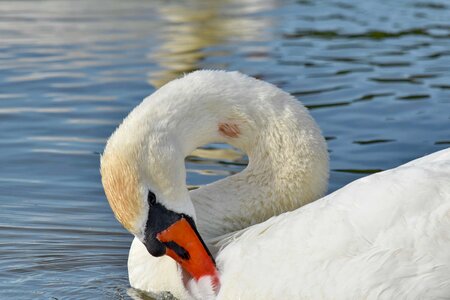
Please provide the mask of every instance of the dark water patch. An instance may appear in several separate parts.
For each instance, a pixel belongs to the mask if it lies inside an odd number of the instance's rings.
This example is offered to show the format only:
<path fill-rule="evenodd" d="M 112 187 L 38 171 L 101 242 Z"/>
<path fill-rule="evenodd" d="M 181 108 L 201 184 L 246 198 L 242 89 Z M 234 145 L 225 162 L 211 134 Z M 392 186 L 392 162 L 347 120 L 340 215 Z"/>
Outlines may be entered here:
<path fill-rule="evenodd" d="M 445 56 L 450 56 L 450 51 L 439 51 L 441 52 L 436 52 L 428 55 L 424 57 L 431 59 L 434 59 L 439 58 Z"/>
<path fill-rule="evenodd" d="M 356 57 L 339 57 L 333 56 L 329 57 L 325 56 L 314 56 L 313 58 L 315 59 L 327 61 L 341 62 L 356 63 L 363 63 L 365 59 L 360 58 Z"/>
<path fill-rule="evenodd" d="M 441 89 L 446 90 L 450 89 L 450 84 L 446 85 L 448 84 L 434 84 L 430 86 L 432 86 L 432 87 Z"/>
<path fill-rule="evenodd" d="M 435 78 L 439 76 L 440 75 L 434 74 L 413 74 L 408 77 L 414 80 L 415 79 L 422 79 Z"/>
<path fill-rule="evenodd" d="M 378 77 L 378 78 L 373 77 L 375 78 L 370 78 L 370 80 L 382 83 L 409 83 L 416 84 L 420 83 L 419 81 L 413 78 L 404 78 L 394 77 L 386 78 L 382 78 Z"/>
<path fill-rule="evenodd" d="M 288 33 L 284 34 L 284 37 L 290 39 L 307 38 L 336 39 L 369 39 L 378 40 L 398 38 L 408 36 L 431 36 L 441 38 L 445 38 L 449 35 L 440 36 L 442 35 L 433 36 L 433 34 L 430 34 L 427 29 L 417 28 L 412 28 L 412 29 L 395 32 L 391 32 L 379 31 L 374 30 L 359 34 L 347 34 L 335 31 L 327 30 L 320 31 L 316 30 L 299 30 L 293 33 Z"/>
<path fill-rule="evenodd" d="M 360 97 L 353 100 L 353 102 L 368 101 L 372 100 L 376 98 L 383 97 L 388 97 L 394 95 L 394 93 L 377 93 L 375 94 L 370 94 L 364 95 Z"/>
<path fill-rule="evenodd" d="M 291 94 L 292 95 L 297 97 L 314 94 L 319 94 L 324 93 L 341 90 L 346 88 L 346 86 L 333 86 L 335 87 L 330 87 L 319 89 L 307 90 L 290 92 Z"/>
<path fill-rule="evenodd" d="M 432 45 L 428 42 L 418 42 L 408 45 L 400 45 L 399 48 L 404 51 L 417 50 L 417 49 L 426 48 Z"/>
<path fill-rule="evenodd" d="M 350 105 L 350 102 L 338 102 L 334 103 L 330 103 L 318 104 L 313 104 L 305 105 L 308 109 L 312 110 L 322 108 L 326 108 L 337 107 Z"/>
<path fill-rule="evenodd" d="M 344 75 L 356 73 L 363 72 L 370 72 L 374 69 L 370 68 L 352 68 L 350 69 L 345 69 L 337 71 L 333 74 L 338 75 Z"/>
<path fill-rule="evenodd" d="M 188 156 L 187 158 L 186 156 L 186 161 L 198 164 L 212 164 L 210 163 L 222 165 L 241 166 L 245 166 L 249 163 L 245 161 L 241 162 L 237 161 L 217 160 L 210 159 L 197 157 L 193 156 Z"/>
<path fill-rule="evenodd" d="M 405 100 L 410 101 L 421 100 L 430 98 L 430 95 L 426 94 L 415 94 L 413 95 L 409 95 L 398 97 L 396 98 L 399 100 Z"/>
<path fill-rule="evenodd" d="M 362 43 L 359 43 L 347 41 L 346 43 L 339 43 L 328 45 L 327 48 L 329 50 L 339 50 L 346 49 L 350 50 L 361 49 L 366 49 L 367 46 Z"/>
<path fill-rule="evenodd" d="M 447 8 L 447 5 L 443 3 L 431 2 L 416 2 L 415 4 L 414 2 L 414 7 L 420 8 L 433 9 L 438 10 L 442 10 Z"/>
<path fill-rule="evenodd" d="M 361 145 L 369 145 L 373 144 L 386 143 L 393 142 L 396 140 L 390 139 L 374 139 L 372 140 L 358 140 L 353 142 L 353 143 Z"/>
<path fill-rule="evenodd" d="M 338 172 L 354 174 L 372 174 L 377 173 L 382 171 L 384 170 L 378 169 L 333 169 L 333 171 Z"/>
<path fill-rule="evenodd" d="M 393 61 L 391 62 L 372 62 L 369 64 L 380 67 L 386 67 L 384 68 L 391 67 L 406 67 L 411 65 L 413 63 L 409 62 L 402 62 L 398 61 L 398 62 Z"/>
<path fill-rule="evenodd" d="M 404 51 L 394 50 L 387 50 L 389 51 L 380 52 L 379 51 L 378 56 L 401 56 L 405 55 L 405 52 Z"/>

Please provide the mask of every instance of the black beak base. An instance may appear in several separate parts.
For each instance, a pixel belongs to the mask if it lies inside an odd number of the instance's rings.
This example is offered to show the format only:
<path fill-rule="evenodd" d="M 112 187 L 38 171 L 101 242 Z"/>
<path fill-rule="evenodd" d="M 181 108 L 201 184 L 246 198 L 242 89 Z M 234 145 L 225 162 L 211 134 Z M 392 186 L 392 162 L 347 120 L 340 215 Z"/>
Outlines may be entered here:
<path fill-rule="evenodd" d="M 144 244 L 149 252 L 152 256 L 159 257 L 165 255 L 166 251 L 166 245 L 158 240 L 156 237 L 157 234 L 165 230 L 184 216 L 183 214 L 177 213 L 169 210 L 161 204 L 157 202 L 154 194 L 149 190 L 148 198 L 149 208 L 149 212 L 146 225 L 145 231 L 145 235 Z"/>

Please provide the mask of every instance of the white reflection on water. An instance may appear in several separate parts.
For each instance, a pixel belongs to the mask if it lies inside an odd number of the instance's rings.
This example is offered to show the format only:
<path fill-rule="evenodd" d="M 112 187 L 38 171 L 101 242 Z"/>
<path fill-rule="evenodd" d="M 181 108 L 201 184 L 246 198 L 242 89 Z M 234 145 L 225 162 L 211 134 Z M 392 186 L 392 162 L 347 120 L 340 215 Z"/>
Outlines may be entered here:
<path fill-rule="evenodd" d="M 48 113 L 52 114 L 61 113 L 66 113 L 74 110 L 71 108 L 46 108 L 26 107 L 11 107 L 9 108 L 0 108 L 0 114 L 11 114 L 32 113 Z"/>
<path fill-rule="evenodd" d="M 31 73 L 26 75 L 20 76 L 11 77 L 7 79 L 7 82 L 13 83 L 30 81 L 35 80 L 48 79 L 65 77 L 68 78 L 82 78 L 86 75 L 85 74 L 80 72 L 76 73 L 77 72 L 49 72 L 45 73 Z"/>
<path fill-rule="evenodd" d="M 36 149 L 31 149 L 31 152 L 44 153 L 62 154 L 67 155 L 92 155 L 92 153 L 91 151 L 73 150 L 64 150 L 58 149 L 40 148 L 34 148 Z"/>
<path fill-rule="evenodd" d="M 203 52 L 211 47 L 231 41 L 237 42 L 260 41 L 266 41 L 272 38 L 271 33 L 268 29 L 273 21 L 272 17 L 252 18 L 251 14 L 269 11 L 275 8 L 276 3 L 272 1 L 245 0 L 247 1 L 229 0 L 225 1 L 188 1 L 189 5 L 184 2 L 171 2 L 166 5 L 157 7 L 158 13 L 164 21 L 164 26 L 159 27 L 161 43 L 147 57 L 156 62 L 161 70 L 149 72 L 149 81 L 153 86 L 158 87 L 175 78 L 185 73 L 201 68 L 201 62 L 207 57 L 230 55 L 229 51 L 223 49 L 215 53 L 210 50 L 207 55 Z M 215 68 L 226 68 L 226 64 L 220 62 Z"/>
<path fill-rule="evenodd" d="M 15 178 L 9 178 L 0 177 L 0 181 L 3 182 L 7 182 L 12 183 L 10 182 L 20 183 L 37 184 L 41 184 L 45 182 L 43 181 L 33 179 L 29 179 Z"/>
<path fill-rule="evenodd" d="M 75 118 L 71 118 L 67 119 L 67 121 L 68 124 L 81 124 L 88 125 L 86 124 L 93 125 L 113 125 L 118 124 L 121 120 L 101 119 L 93 119 Z"/>
<path fill-rule="evenodd" d="M 67 142 L 86 143 L 97 143 L 104 144 L 106 141 L 106 139 L 94 138 L 73 137 L 68 136 L 33 136 L 35 137 L 31 137 L 28 139 L 39 141 L 63 142 Z"/>

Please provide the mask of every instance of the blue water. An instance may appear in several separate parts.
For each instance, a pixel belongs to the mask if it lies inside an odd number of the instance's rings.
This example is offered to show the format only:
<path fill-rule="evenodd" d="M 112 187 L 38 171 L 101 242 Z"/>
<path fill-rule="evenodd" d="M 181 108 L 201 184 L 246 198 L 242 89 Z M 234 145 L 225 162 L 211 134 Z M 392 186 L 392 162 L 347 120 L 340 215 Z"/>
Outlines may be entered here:
<path fill-rule="evenodd" d="M 127 252 L 132 238 L 113 217 L 102 190 L 99 174 L 99 156 L 108 137 L 124 116 L 147 95 L 169 80 L 196 69 L 216 69 L 237 70 L 275 84 L 293 94 L 308 107 L 327 138 L 331 160 L 330 192 L 367 174 L 397 166 L 414 158 L 448 147 L 450 143 L 450 4 L 445 0 L 287 1 L 229 0 L 224 1 L 0 1 L 0 299 L 148 299 L 129 288 L 126 268 Z M 245 167 L 246 157 L 222 145 L 210 145 L 201 153 L 187 158 L 188 185 L 198 186 L 240 171 Z"/>

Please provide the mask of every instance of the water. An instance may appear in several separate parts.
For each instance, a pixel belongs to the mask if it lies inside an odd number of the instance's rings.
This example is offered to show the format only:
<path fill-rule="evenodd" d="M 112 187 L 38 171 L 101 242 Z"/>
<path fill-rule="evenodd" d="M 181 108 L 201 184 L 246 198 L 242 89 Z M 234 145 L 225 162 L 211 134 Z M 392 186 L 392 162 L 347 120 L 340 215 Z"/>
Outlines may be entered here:
<path fill-rule="evenodd" d="M 366 174 L 396 166 L 417 157 L 448 147 L 450 143 L 450 3 L 444 0 L 356 1 L 283 1 L 229 0 L 225 1 L 115 1 L 1 1 L 0 7 L 0 299 L 125 299 L 146 297 L 129 288 L 126 267 L 127 253 L 131 238 L 114 219 L 103 194 L 99 174 L 99 156 L 107 138 L 123 117 L 147 95 L 166 82 L 186 72 L 204 68 L 238 70 L 273 83 L 292 93 L 308 106 L 327 138 L 331 157 L 330 192 Z M 240 171 L 245 165 L 247 157 L 222 145 L 211 145 L 187 160 L 189 186 L 201 185 Z"/>

